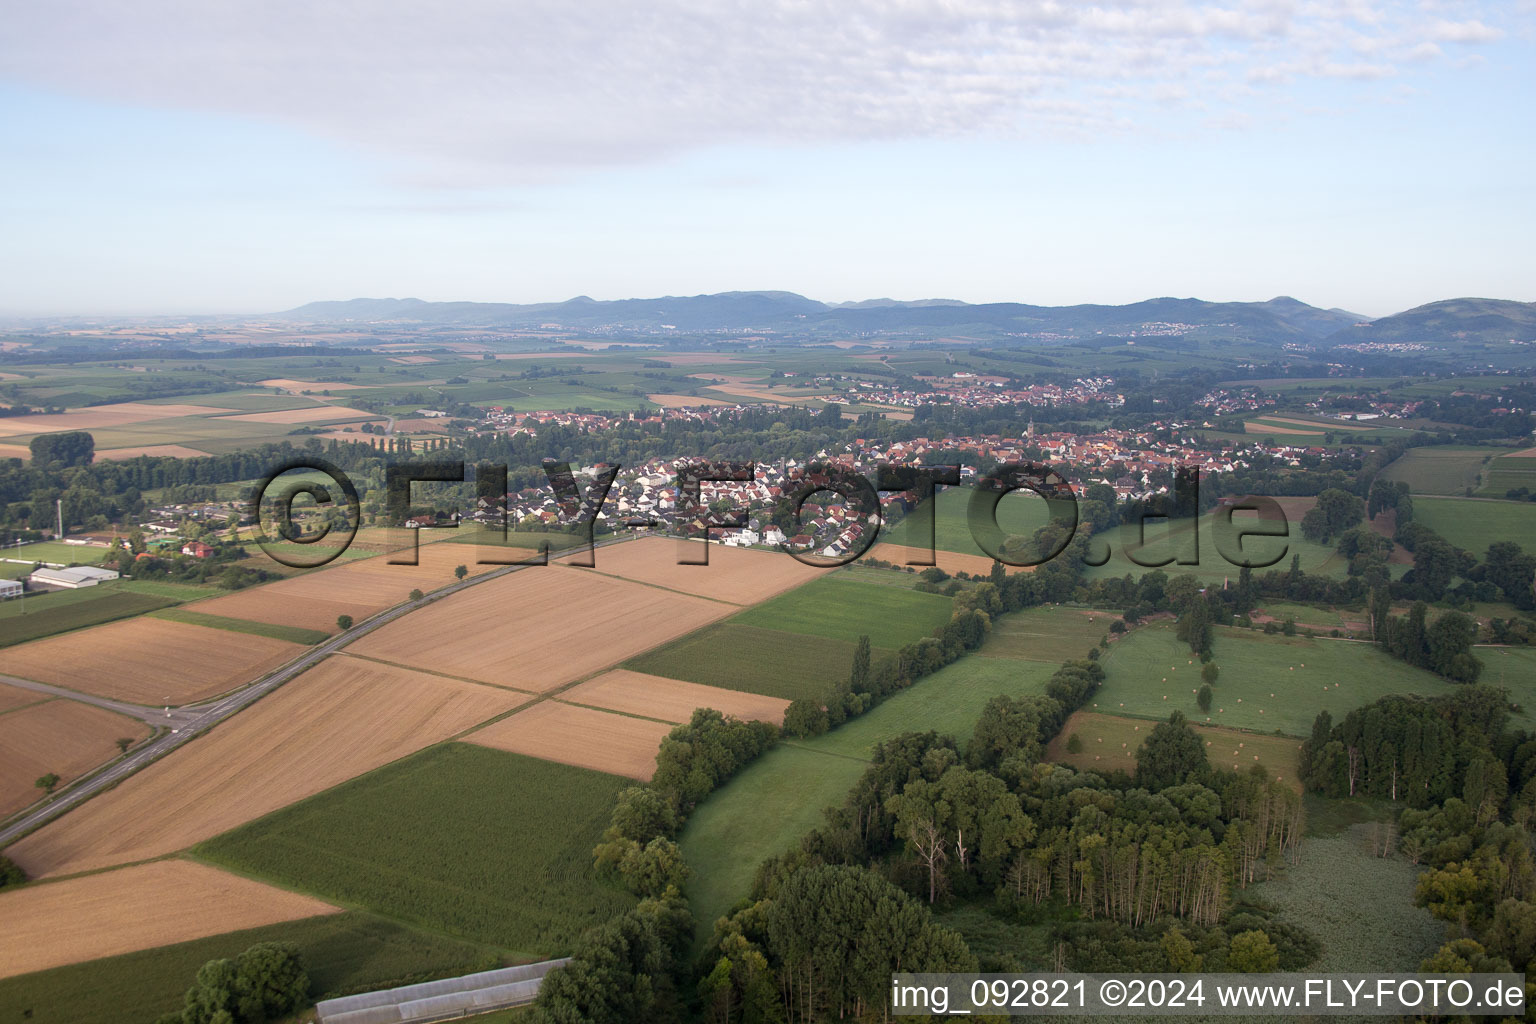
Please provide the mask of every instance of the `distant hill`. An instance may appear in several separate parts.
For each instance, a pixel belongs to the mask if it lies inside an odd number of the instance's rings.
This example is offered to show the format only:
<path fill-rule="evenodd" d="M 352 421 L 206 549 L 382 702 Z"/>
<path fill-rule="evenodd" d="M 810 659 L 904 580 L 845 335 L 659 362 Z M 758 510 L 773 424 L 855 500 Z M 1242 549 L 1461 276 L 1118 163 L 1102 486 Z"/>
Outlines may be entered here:
<path fill-rule="evenodd" d="M 1123 305 L 1043 306 L 1009 302 L 973 304 L 944 299 L 905 301 L 886 298 L 831 304 L 786 291 L 735 291 L 712 294 L 608 300 L 579 296 L 561 302 L 526 304 L 466 302 L 427 302 L 413 298 L 365 298 L 311 303 L 273 316 L 313 323 L 388 322 L 497 327 L 558 326 L 562 329 L 616 336 L 665 336 L 676 333 L 765 331 L 789 341 L 810 342 L 860 337 L 917 340 L 955 338 L 1005 344 L 1032 340 L 1175 336 L 1196 341 L 1227 338 L 1270 344 L 1339 344 L 1362 341 L 1428 341 L 1451 344 L 1460 339 L 1504 340 L 1536 338 L 1536 304 L 1490 299 L 1455 299 L 1430 304 L 1374 321 L 1343 309 L 1321 309 L 1285 295 L 1261 302 L 1211 302 L 1194 298 L 1161 297 Z"/>
<path fill-rule="evenodd" d="M 1513 339 L 1523 341 L 1536 340 L 1536 303 L 1484 298 L 1457 298 L 1430 303 L 1374 321 L 1367 325 L 1346 328 L 1328 337 L 1329 344 L 1359 343 L 1363 342 L 1449 344 L 1472 342 L 1503 343 Z"/>

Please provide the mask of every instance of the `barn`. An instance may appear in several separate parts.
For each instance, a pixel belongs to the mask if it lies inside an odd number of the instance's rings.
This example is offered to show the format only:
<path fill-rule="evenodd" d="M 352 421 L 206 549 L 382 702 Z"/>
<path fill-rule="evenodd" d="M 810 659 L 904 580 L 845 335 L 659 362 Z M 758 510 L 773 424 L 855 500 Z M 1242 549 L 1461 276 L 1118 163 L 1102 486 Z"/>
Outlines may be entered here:
<path fill-rule="evenodd" d="M 41 568 L 31 573 L 28 578 L 31 583 L 53 589 L 79 589 L 119 578 L 118 571 L 89 566 L 80 566 L 62 569 Z"/>

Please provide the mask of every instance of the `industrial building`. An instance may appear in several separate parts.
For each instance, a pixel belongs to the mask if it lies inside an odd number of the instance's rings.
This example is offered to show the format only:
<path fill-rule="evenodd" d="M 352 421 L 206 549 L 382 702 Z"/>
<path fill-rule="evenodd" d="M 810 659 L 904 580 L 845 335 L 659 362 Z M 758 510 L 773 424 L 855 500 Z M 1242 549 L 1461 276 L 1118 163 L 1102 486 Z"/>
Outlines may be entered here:
<path fill-rule="evenodd" d="M 0 579 L 0 600 L 6 600 L 22 597 L 25 589 L 23 584 L 19 581 L 14 580 Z"/>
<path fill-rule="evenodd" d="M 96 585 L 102 582 L 118 579 L 120 574 L 116 571 L 92 566 L 78 566 L 63 569 L 41 568 L 29 574 L 28 581 L 34 584 L 54 589 L 78 589 Z"/>

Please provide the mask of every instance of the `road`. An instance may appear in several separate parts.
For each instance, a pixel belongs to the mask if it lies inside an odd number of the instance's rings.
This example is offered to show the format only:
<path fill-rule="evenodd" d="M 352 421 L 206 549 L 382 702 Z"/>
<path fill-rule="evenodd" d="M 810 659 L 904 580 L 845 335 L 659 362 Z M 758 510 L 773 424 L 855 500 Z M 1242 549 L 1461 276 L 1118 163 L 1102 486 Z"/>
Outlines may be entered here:
<path fill-rule="evenodd" d="M 0 674 L 0 683 L 54 697 L 60 697 L 95 706 L 119 714 L 139 720 L 155 728 L 180 728 L 196 719 L 202 713 L 194 706 L 156 708 L 135 704 L 119 702 L 69 689 L 18 677 Z"/>
<path fill-rule="evenodd" d="M 295 660 L 245 688 L 209 702 L 172 709 L 173 717 L 168 724 L 164 711 L 92 698 L 74 691 L 0 675 L 0 681 L 101 706 L 161 726 L 169 724 L 172 729 L 136 749 L 102 771 L 78 781 L 46 803 L 0 829 L 0 848 L 37 828 L 181 746 L 363 636 L 424 605 L 530 566 L 510 565 L 459 581 L 424 596 L 420 601 L 410 602 L 382 612 L 319 644 Z M 628 537 L 612 537 L 597 542 L 597 548 L 625 541 Z"/>

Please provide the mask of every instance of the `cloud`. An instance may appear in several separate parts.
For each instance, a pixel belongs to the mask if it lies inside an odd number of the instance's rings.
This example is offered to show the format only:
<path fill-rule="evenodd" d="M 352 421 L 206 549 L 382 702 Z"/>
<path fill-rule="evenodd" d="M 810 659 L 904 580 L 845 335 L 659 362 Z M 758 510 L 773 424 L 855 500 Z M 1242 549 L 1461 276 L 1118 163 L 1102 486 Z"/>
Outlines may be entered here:
<path fill-rule="evenodd" d="M 1086 4 L 1063 0 L 662 0 L 457 0 L 453 5 L 384 0 L 268 0 L 253 5 L 184 0 L 52 0 L 45 4 L 13 5 L 0 44 L 0 64 L 11 78 L 76 94 L 240 115 L 299 126 L 321 136 L 411 157 L 423 180 L 473 185 L 535 179 L 578 169 L 645 161 L 702 146 L 1135 131 L 1172 107 L 1186 111 L 1192 123 L 1234 123 L 1260 116 L 1250 87 L 1208 85 L 1215 78 L 1282 88 L 1307 80 L 1388 79 L 1432 58 L 1436 41 L 1473 46 L 1499 39 L 1501 9 L 1455 4 L 1444 10 L 1382 0 L 1100 0 Z"/>

